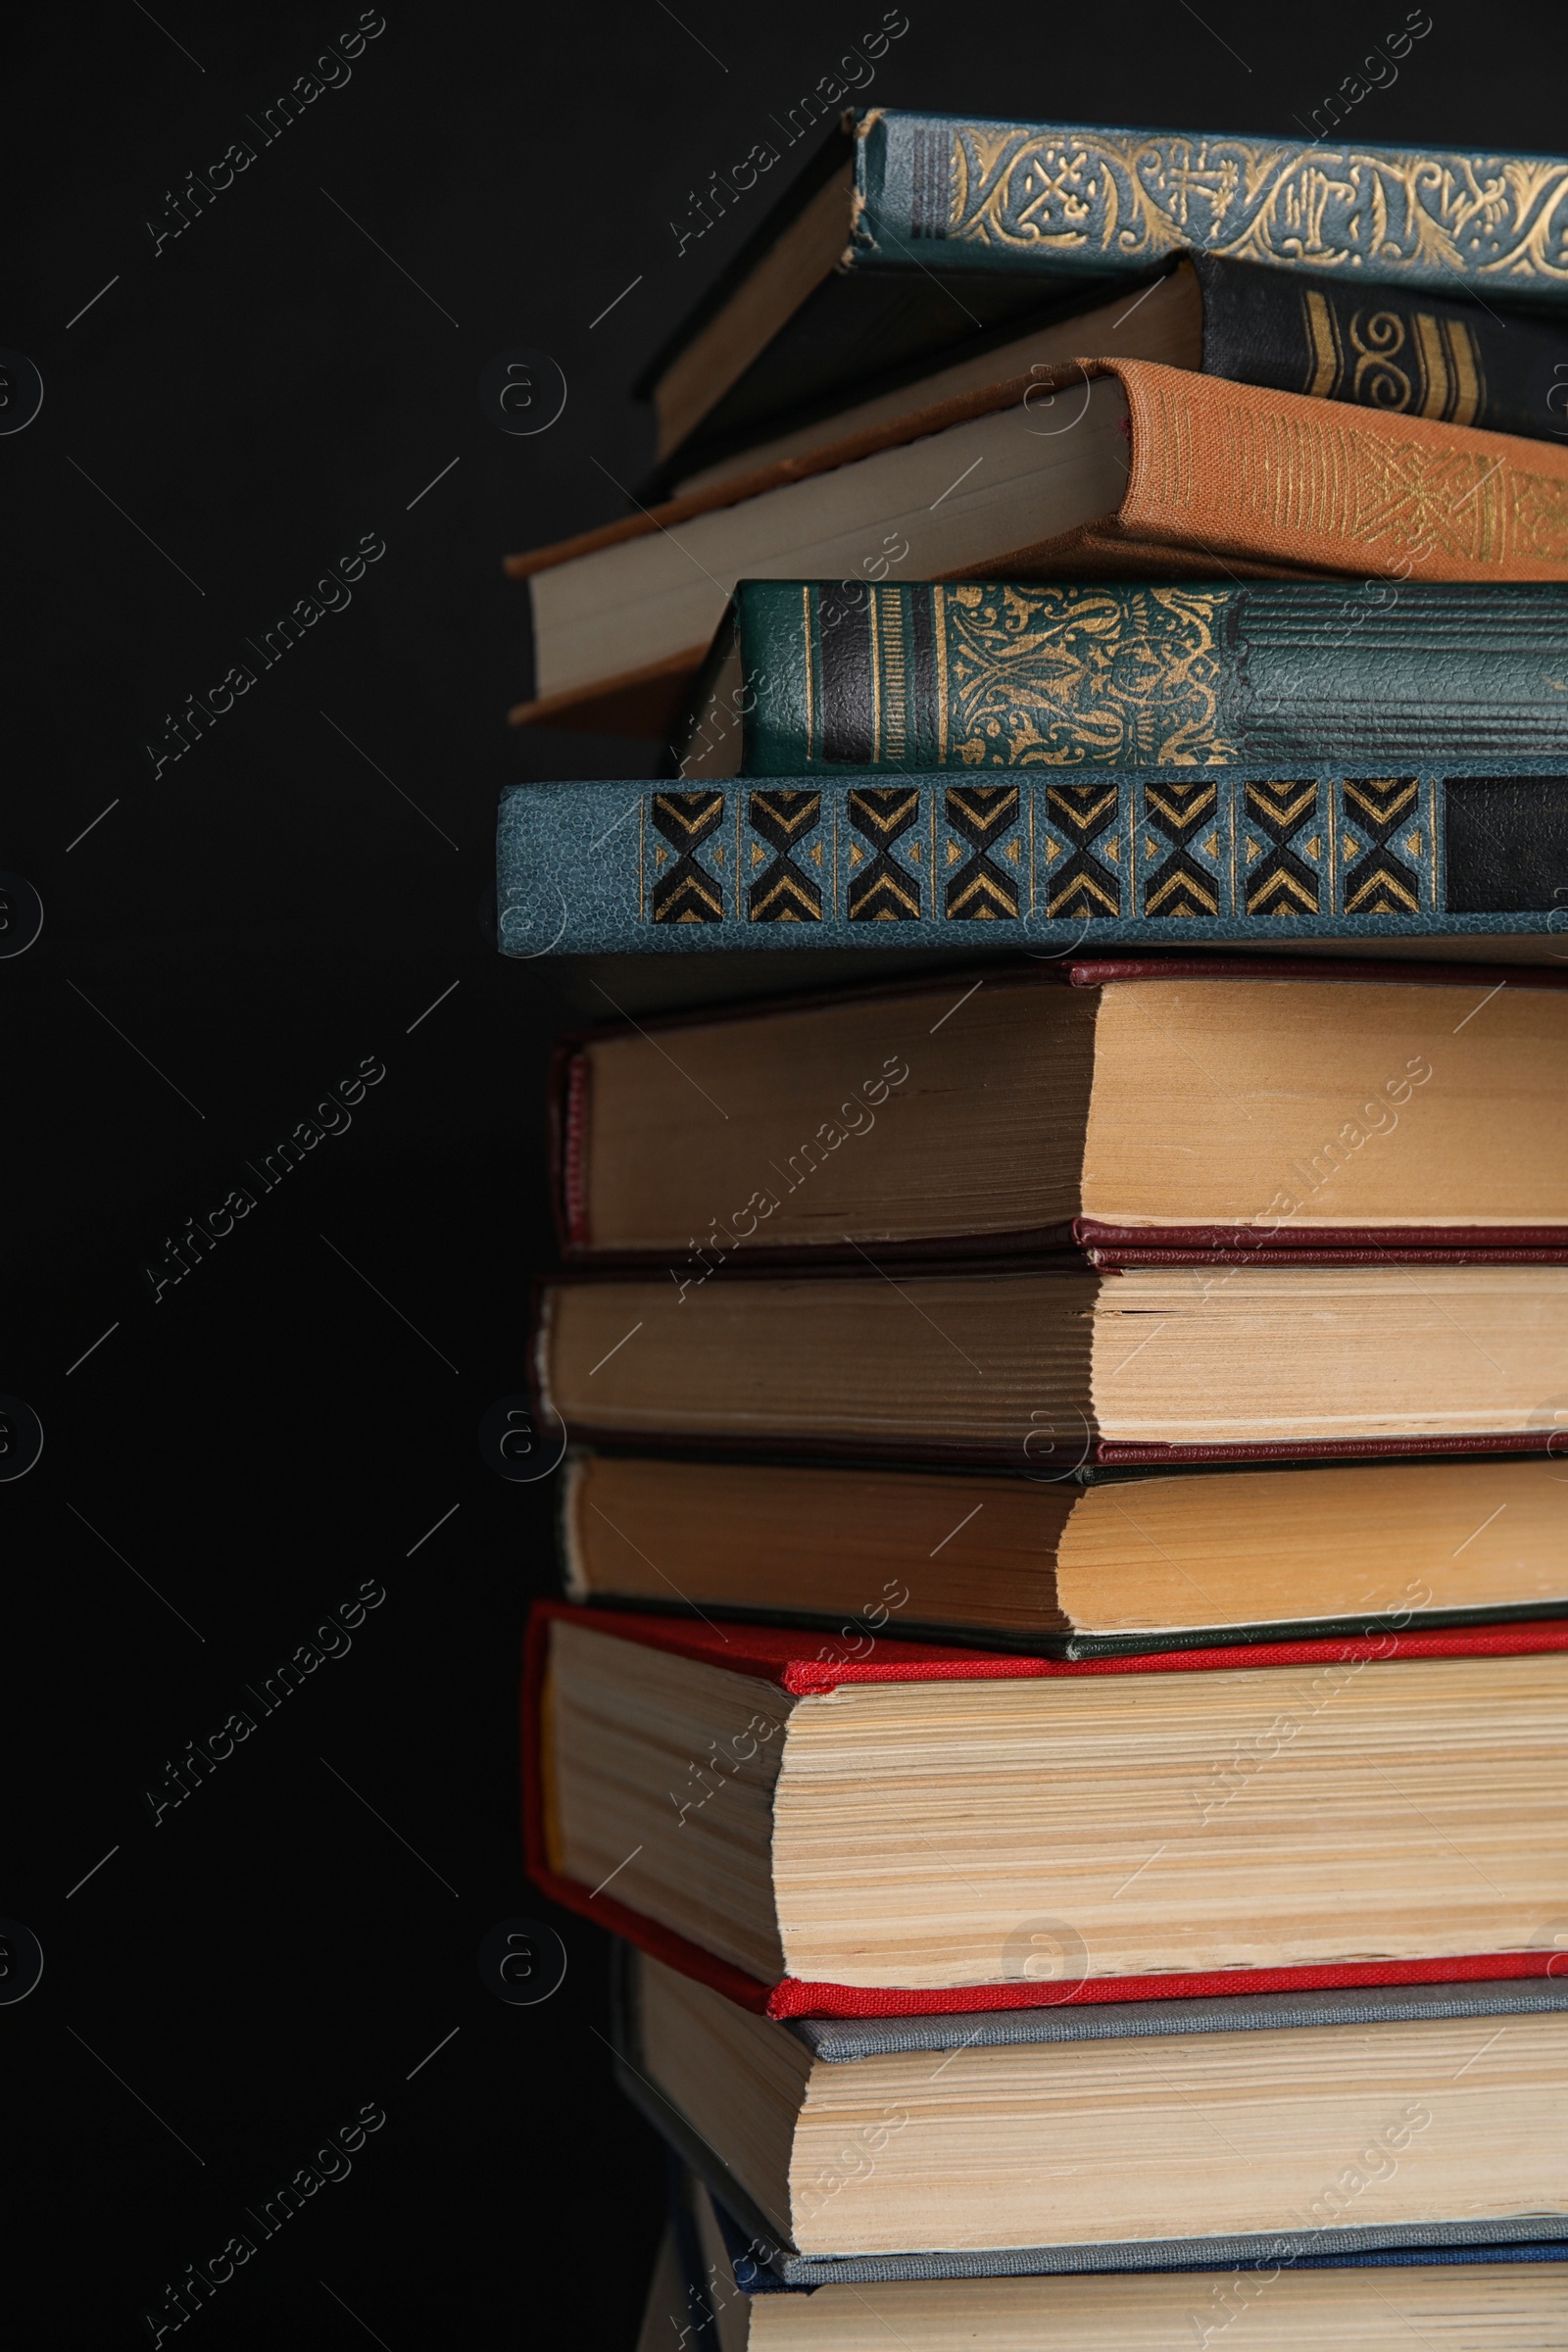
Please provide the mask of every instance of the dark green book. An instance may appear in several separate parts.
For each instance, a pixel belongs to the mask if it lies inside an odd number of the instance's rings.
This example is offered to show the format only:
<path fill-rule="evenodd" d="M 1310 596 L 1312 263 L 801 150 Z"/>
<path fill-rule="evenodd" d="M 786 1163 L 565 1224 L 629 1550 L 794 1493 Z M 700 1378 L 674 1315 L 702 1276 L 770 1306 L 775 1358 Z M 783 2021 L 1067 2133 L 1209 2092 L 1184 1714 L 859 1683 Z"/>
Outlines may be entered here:
<path fill-rule="evenodd" d="M 671 773 L 687 779 L 881 770 L 1069 769 L 1335 759 L 1357 762 L 1559 758 L 1568 753 L 1568 588 L 1551 582 L 1480 586 L 1396 583 L 1070 584 L 997 581 L 901 584 L 864 580 L 841 582 L 745 581 L 739 586 L 671 748 Z"/>

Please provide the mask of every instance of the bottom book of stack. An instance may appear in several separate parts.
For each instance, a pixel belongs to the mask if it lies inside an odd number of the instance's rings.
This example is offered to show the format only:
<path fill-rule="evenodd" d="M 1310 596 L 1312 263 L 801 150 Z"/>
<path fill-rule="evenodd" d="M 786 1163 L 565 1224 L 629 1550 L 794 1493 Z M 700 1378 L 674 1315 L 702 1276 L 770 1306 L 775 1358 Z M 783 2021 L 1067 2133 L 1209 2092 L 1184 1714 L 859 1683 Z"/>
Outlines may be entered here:
<path fill-rule="evenodd" d="M 1352 2253 L 1280 2252 L 1243 2264 L 1212 2262 L 1049 2275 L 848 2280 L 813 2288 L 784 2283 L 771 2266 L 773 2248 L 746 2232 L 701 2178 L 671 2158 L 667 2221 L 655 2265 L 637 2352 L 879 2352 L 891 2344 L 914 2352 L 943 2352 L 961 2344 L 982 2352 L 1187 2352 L 1224 2337 L 1241 2352 L 1394 2352 L 1414 2343 L 1448 2352 L 1557 2352 L 1568 2326 L 1568 2243 L 1548 2241 Z"/>

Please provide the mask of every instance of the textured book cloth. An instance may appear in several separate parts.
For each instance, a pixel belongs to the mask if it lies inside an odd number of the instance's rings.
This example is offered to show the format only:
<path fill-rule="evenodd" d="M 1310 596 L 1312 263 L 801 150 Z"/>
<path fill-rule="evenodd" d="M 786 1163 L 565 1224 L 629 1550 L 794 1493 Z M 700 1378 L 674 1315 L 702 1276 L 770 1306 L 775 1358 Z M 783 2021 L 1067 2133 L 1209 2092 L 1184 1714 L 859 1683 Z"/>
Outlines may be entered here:
<path fill-rule="evenodd" d="M 1349 2171 L 1323 2183 L 1330 2193 L 1298 2217 L 1300 2227 L 1263 2232 L 873 2254 L 802 2254 L 748 2191 L 738 2172 L 652 2075 L 638 2020 L 639 1966 L 617 1956 L 613 1979 L 612 2028 L 618 2087 L 710 2191 L 725 2216 L 727 2245 L 744 2292 L 887 2281 L 1307 2266 L 1343 2267 L 1438 2259 L 1463 2263 L 1561 2261 L 1568 2252 L 1561 2213 L 1543 2212 L 1483 2221 L 1355 2222 Z M 1503 2038 L 1509 2021 L 1559 2016 L 1568 2006 L 1568 1982 L 1544 1982 L 1183 1998 L 1114 2005 L 1080 2013 L 1059 2007 L 945 2021 L 792 2022 L 784 2028 L 813 2068 L 853 2068 L 917 2052 L 930 2054 L 942 2069 L 971 2052 L 1140 2044 L 1159 2070 L 1163 2045 L 1214 2035 L 1303 2034 L 1358 2028 L 1368 2034 L 1425 2021 L 1477 2020 L 1483 2044 L 1487 2020 Z"/>
<path fill-rule="evenodd" d="M 901 584 L 892 579 L 871 583 L 742 581 L 671 751 L 683 782 L 741 775 L 796 777 L 816 770 L 1091 769 L 1147 764 L 1205 767 L 1246 760 L 1527 759 L 1568 755 L 1568 695 L 1552 680 L 1568 677 L 1568 589 L 1554 584 L 1060 584 L 1015 581 Z"/>
<path fill-rule="evenodd" d="M 997 122 L 878 110 L 853 116 L 789 186 L 705 300 L 652 360 L 642 383 L 658 410 L 662 450 L 752 432 L 886 368 L 909 364 L 1062 296 L 1094 300 L 1184 252 L 1229 257 L 1291 273 L 1332 273 L 1353 286 L 1480 297 L 1492 306 L 1557 302 L 1568 287 L 1568 165 L 1562 159 L 1397 149 L 1357 143 Z M 752 152 L 765 171 L 780 159 L 766 143 Z"/>
<path fill-rule="evenodd" d="M 733 1675 L 797 1701 L 873 1686 L 1036 1682 L 1128 1675 L 1162 1677 L 1335 1668 L 1344 1676 L 1418 1669 L 1424 1659 L 1544 1657 L 1568 1650 L 1568 1626 L 1559 1620 L 1432 1633 L 1388 1633 L 1373 1639 L 1281 1643 L 1068 1662 L 923 1642 L 876 1641 L 868 1656 L 848 1660 L 804 1630 L 702 1623 L 541 1601 L 531 1614 L 524 1660 L 522 1740 L 524 1838 L 528 1874 L 548 1895 L 744 2007 L 773 2018 L 913 2019 L 929 2016 L 1047 2011 L 1054 2021 L 1105 2003 L 1189 2002 L 1200 1997 L 1321 1992 L 1389 1984 L 1454 1986 L 1550 1979 L 1562 1969 L 1561 1951 L 1548 1936 L 1534 1948 L 1143 1975 L 1096 1975 L 1082 1937 L 1059 1936 L 1051 1974 L 947 1986 L 854 1984 L 784 1977 L 769 1984 L 623 1898 L 624 1885 L 592 1886 L 562 1867 L 554 1734 L 547 1700 L 554 1628 L 575 1626 Z"/>
<path fill-rule="evenodd" d="M 1551 963 L 1568 955 L 1568 778 L 1557 761 L 1494 761 L 1486 772 L 1423 760 L 1395 776 L 1299 760 L 1285 778 L 1274 763 L 1250 760 L 1208 772 L 1102 770 L 1085 782 L 1038 768 L 987 783 L 905 774 L 896 782 L 826 781 L 818 774 L 750 784 L 567 783 L 515 786 L 501 798 L 498 828 L 498 945 L 509 955 L 834 947 L 1018 948 L 1068 956 L 1086 947 L 1156 952 L 1236 944 L 1287 952 L 1299 943 L 1402 945 L 1416 954 L 1473 939 L 1476 954 Z"/>
<path fill-rule="evenodd" d="M 1035 551 L 1042 568 L 1092 567 L 1113 571 L 1138 558 L 1194 572 L 1207 551 L 1266 566 L 1444 580 L 1562 578 L 1568 571 L 1568 449 L 1375 409 L 1354 409 L 1137 362 L 1089 362 L 1079 371 L 1086 392 L 1096 374 L 1114 373 L 1126 393 L 1134 464 L 1118 513 L 1067 532 Z M 1064 397 L 1073 372 L 1057 370 L 1055 389 Z"/>
<path fill-rule="evenodd" d="M 679 2283 L 664 2295 L 664 2307 L 679 2312 L 699 2352 L 727 2352 L 716 2323 L 741 2298 L 819 2294 L 820 2287 L 785 2279 L 780 2271 L 793 2260 L 777 2243 L 777 2232 L 759 2233 L 743 2228 L 724 2200 L 735 2191 L 726 2167 L 712 2187 L 678 2156 L 669 2138 L 682 2127 L 663 2098 L 648 2099 L 649 2118 L 665 2135 L 667 2235 Z M 1444 2270 L 1477 2265 L 1561 2265 L 1568 2257 L 1568 2237 L 1539 2240 L 1352 2251 L 1335 2254 L 1316 2248 L 1292 2255 L 1290 2271 Z M 1118 2278 L 1176 2276 L 1206 2272 L 1237 2272 L 1241 2267 L 1208 2254 L 1189 2263 L 1140 2263 L 1136 2272 L 1100 2274 L 1108 2283 Z M 962 2316 L 972 2322 L 990 2316 L 993 2292 L 979 2280 L 965 2297 Z M 1257 2265 L 1256 2293 L 1272 2289 L 1288 2265 Z M 1168 2328 L 1190 2317 L 1192 2303 L 1202 2298 L 1202 2288 L 1182 2298 L 1188 2310 L 1179 2312 L 1175 2293 L 1170 2296 Z M 896 2328 L 909 2304 L 902 2302 L 878 2316 Z M 624 2089 L 630 2073 L 624 2057 L 617 2055 L 617 2078 Z M 830 2324 L 812 2342 L 830 2343 L 834 2334 Z M 617 1986 L 616 2022 L 624 2015 L 624 1997 Z M 647 2352 L 663 2352 L 651 2341 Z M 1560 2280 L 1568 2288 L 1568 2270 Z"/>

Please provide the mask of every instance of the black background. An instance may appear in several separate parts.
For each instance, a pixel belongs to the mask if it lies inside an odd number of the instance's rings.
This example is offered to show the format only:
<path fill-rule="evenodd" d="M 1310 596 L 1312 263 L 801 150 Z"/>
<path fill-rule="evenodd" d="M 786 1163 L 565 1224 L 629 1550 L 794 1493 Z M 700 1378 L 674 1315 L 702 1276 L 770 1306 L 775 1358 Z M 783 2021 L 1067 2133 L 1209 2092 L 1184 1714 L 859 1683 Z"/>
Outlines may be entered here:
<path fill-rule="evenodd" d="M 44 932 L 1 971 L 9 1207 L 0 1386 L 41 1416 L 46 1447 L 26 1479 L 3 1486 L 5 1835 L 0 1909 L 42 1938 L 39 1989 L 0 2012 L 9 2292 L 26 2343 L 130 2345 L 188 2264 L 203 2264 L 367 2100 L 386 2125 L 188 2325 L 212 2345 L 571 2342 L 630 2346 L 659 2221 L 658 2151 L 609 2085 L 603 1937 L 530 1892 L 519 1864 L 514 1687 L 525 1600 L 551 1588 L 553 1480 L 507 1486 L 481 1463 L 475 1430 L 488 1404 L 521 1387 L 527 1277 L 550 1257 L 540 1093 L 553 1032 L 686 985 L 677 961 L 504 964 L 482 933 L 497 791 L 521 777 L 646 773 L 651 746 L 509 731 L 522 612 L 500 556 L 613 518 L 653 451 L 629 379 L 762 212 L 768 184 L 680 257 L 669 222 L 882 17 L 871 5 L 435 8 L 394 0 L 351 74 L 268 146 L 249 124 L 358 13 L 124 1 L 13 45 L 3 143 L 10 262 L 0 337 L 42 370 L 43 411 L 0 449 L 12 618 L 2 865 L 42 893 Z M 909 27 L 880 61 L 867 100 L 1000 115 L 1295 133 L 1405 11 L 1250 11 L 1226 0 L 1067 10 L 907 0 Z M 1358 139 L 1545 150 L 1560 139 L 1560 91 L 1535 52 L 1544 13 L 1450 11 L 1347 126 Z M 352 1641 L 156 1828 L 142 1792 L 367 1579 L 386 1590 Z M 326 616 L 181 759 L 155 774 L 145 746 L 367 532 L 386 541 L 344 611 Z M 518 1914 L 555 1919 L 570 1955 L 565 1985 L 538 2008 L 504 2008 L 478 1982 L 480 1938 Z M 479 412 L 483 364 L 514 345 L 553 354 L 570 387 L 564 416 L 539 438 L 506 438 Z M 368 1056 L 386 1076 L 271 1194 L 244 1170 Z M 241 1183 L 258 1205 L 157 1304 L 143 1267 Z M 167 196 L 243 138 L 257 161 L 155 255 Z"/>

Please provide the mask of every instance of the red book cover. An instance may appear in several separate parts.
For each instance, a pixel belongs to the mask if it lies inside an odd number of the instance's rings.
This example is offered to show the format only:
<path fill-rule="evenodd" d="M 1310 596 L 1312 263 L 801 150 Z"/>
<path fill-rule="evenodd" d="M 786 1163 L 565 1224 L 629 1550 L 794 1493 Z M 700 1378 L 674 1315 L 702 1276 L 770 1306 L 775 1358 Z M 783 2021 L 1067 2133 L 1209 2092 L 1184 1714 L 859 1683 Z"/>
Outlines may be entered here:
<path fill-rule="evenodd" d="M 895 2016 L 1060 2005 L 1310 1990 L 1370 1984 L 1471 1982 L 1561 1974 L 1566 1964 L 1558 1951 L 1539 1948 L 1407 1960 L 1085 1978 L 1064 1992 L 1059 1981 L 1025 1981 L 937 1988 L 849 1986 L 791 1979 L 767 1985 L 639 1911 L 551 1867 L 540 1735 L 551 1627 L 557 1619 L 771 1684 L 793 1695 L 817 1695 L 850 1684 L 1053 1678 L 1122 1674 L 1161 1674 L 1530 1654 L 1568 1650 L 1568 1619 L 1162 1652 L 1072 1662 L 908 1641 L 877 1641 L 864 1660 L 840 1662 L 824 1659 L 810 1631 L 730 1622 L 721 1630 L 705 1622 L 542 1601 L 533 1605 L 525 1641 L 521 1705 L 524 1847 L 528 1874 L 548 1896 L 752 2011 L 777 2018 Z"/>

